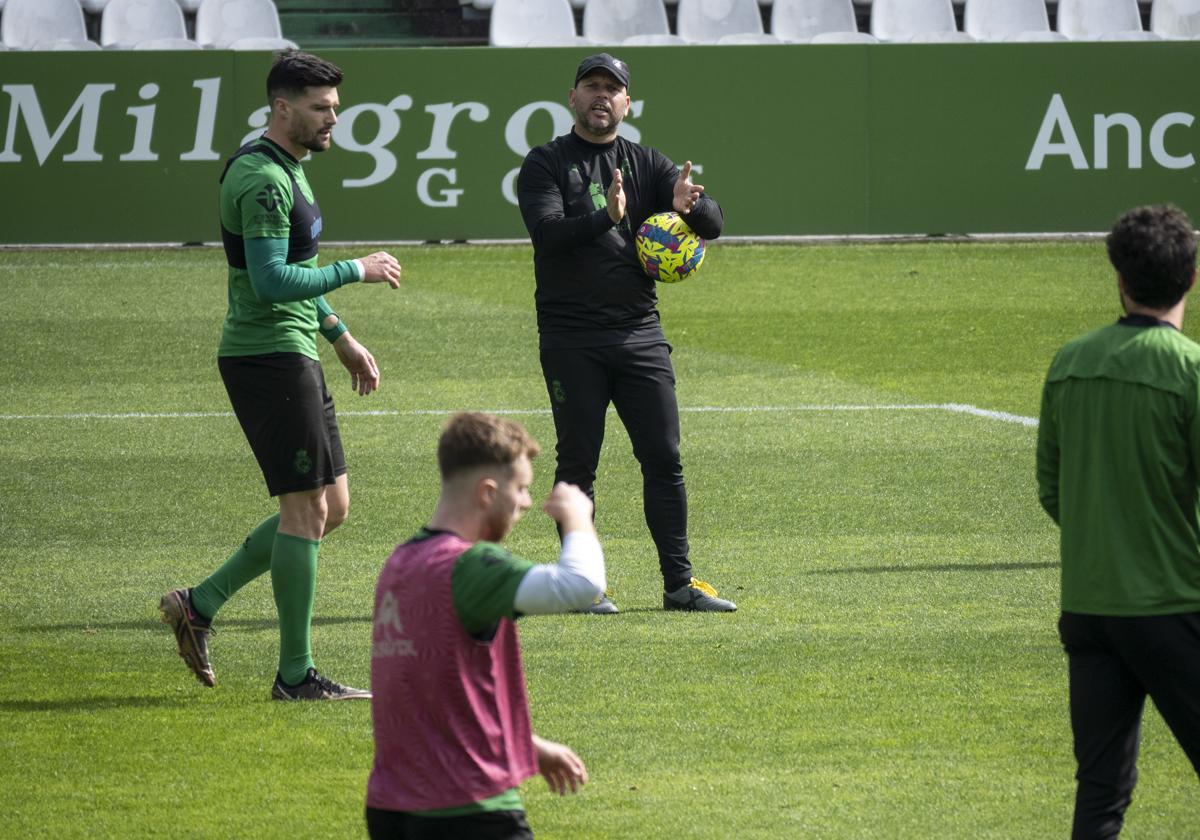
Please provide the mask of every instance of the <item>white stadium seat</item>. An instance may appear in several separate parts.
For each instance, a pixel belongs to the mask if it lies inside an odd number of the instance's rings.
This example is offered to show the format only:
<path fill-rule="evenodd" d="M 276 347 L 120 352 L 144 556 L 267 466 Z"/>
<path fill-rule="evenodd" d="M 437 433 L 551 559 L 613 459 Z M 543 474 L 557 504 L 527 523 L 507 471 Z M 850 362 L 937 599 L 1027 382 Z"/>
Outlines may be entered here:
<path fill-rule="evenodd" d="M 1103 35 L 1122 32 L 1141 31 L 1142 25 L 1137 0 L 1060 0 L 1057 13 L 1057 31 L 1073 40 L 1097 40 Z"/>
<path fill-rule="evenodd" d="M 1003 40 L 1007 42 L 1038 43 L 1059 42 L 1068 40 L 1065 36 L 1058 32 L 1052 31 L 1028 31 L 1007 36 Z"/>
<path fill-rule="evenodd" d="M 963 31 L 978 41 L 1002 41 L 1010 37 L 1030 32 L 1050 32 L 1050 27 L 1045 0 L 965 0 Z"/>
<path fill-rule="evenodd" d="M 36 44 L 58 41 L 69 42 L 87 42 L 87 37 L 84 13 L 77 0 L 7 0 L 0 22 L 0 42 L 13 49 L 30 49 Z"/>
<path fill-rule="evenodd" d="M 132 49 L 139 50 L 162 51 L 193 50 L 199 50 L 203 48 L 196 42 L 186 38 L 158 38 L 137 42 Z"/>
<path fill-rule="evenodd" d="M 209 46 L 221 49 L 228 48 L 231 43 L 242 38 L 254 37 L 283 38 L 277 10 L 272 0 L 203 0 L 196 13 L 196 40 L 203 46 Z"/>
<path fill-rule="evenodd" d="M 1098 36 L 1095 40 L 1102 41 L 1161 41 L 1162 37 L 1155 33 L 1142 30 L 1124 30 L 1118 31 L 1108 32 Z"/>
<path fill-rule="evenodd" d="M 761 33 L 733 33 L 719 37 L 716 42 L 717 45 L 774 45 L 786 43 L 779 38 L 771 34 Z"/>
<path fill-rule="evenodd" d="M 619 44 L 636 35 L 661 35 L 670 33 L 667 15 L 662 0 L 587 0 L 583 13 L 582 28 L 583 36 L 597 43 L 606 44 Z"/>
<path fill-rule="evenodd" d="M 56 39 L 36 43 L 29 50 L 34 51 L 89 51 L 102 49 L 98 43 L 85 39 Z"/>
<path fill-rule="evenodd" d="M 628 38 L 623 42 L 623 46 L 685 46 L 688 42 L 680 36 L 672 34 L 651 35 L 647 34 L 645 35 L 635 35 Z"/>
<path fill-rule="evenodd" d="M 229 44 L 229 49 L 240 51 L 278 51 L 288 49 L 298 49 L 298 44 L 289 39 L 283 38 L 251 37 L 237 40 Z"/>
<path fill-rule="evenodd" d="M 107 47 L 118 46 L 131 47 L 136 43 L 153 39 L 174 38 L 186 38 L 186 27 L 182 10 L 174 0 L 110 0 L 101 17 L 100 34 L 100 45 Z"/>
<path fill-rule="evenodd" d="M 857 25 L 852 0 L 775 0 L 771 15 L 771 33 L 785 40 L 808 40 L 819 34 L 835 32 L 857 32 Z"/>
<path fill-rule="evenodd" d="M 871 7 L 870 24 L 871 34 L 882 40 L 903 41 L 911 39 L 915 35 L 943 31 L 957 31 L 951 0 L 873 0 Z"/>
<path fill-rule="evenodd" d="M 809 43 L 817 45 L 822 44 L 868 44 L 879 43 L 879 39 L 867 32 L 838 32 L 824 33 L 814 36 Z"/>
<path fill-rule="evenodd" d="M 756 0 L 679 0 L 676 21 L 676 33 L 691 43 L 715 43 L 721 36 L 733 34 L 763 34 L 762 16 Z"/>
<path fill-rule="evenodd" d="M 489 41 L 492 46 L 512 47 L 529 45 L 535 42 L 546 45 L 559 44 L 565 45 L 578 40 L 572 9 L 568 0 L 496 0 L 491 12 L 489 28 Z"/>
<path fill-rule="evenodd" d="M 1200 38 L 1200 0 L 1154 0 L 1151 10 L 1151 31 L 1166 39 L 1189 39 Z"/>
<path fill-rule="evenodd" d="M 905 43 L 974 43 L 975 39 L 966 33 L 955 30 L 942 30 L 917 33 L 906 39 Z"/>

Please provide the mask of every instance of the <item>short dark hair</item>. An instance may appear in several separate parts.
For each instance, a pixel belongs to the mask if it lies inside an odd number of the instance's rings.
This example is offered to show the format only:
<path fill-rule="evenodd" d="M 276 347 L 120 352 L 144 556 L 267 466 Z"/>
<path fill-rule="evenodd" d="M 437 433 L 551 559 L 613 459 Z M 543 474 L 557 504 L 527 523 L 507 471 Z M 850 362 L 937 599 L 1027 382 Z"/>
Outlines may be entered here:
<path fill-rule="evenodd" d="M 301 94 L 306 87 L 337 87 L 343 81 L 343 72 L 337 65 L 309 53 L 294 49 L 288 49 L 277 53 L 266 82 L 268 102 L 273 102 L 276 97 L 293 98 Z"/>
<path fill-rule="evenodd" d="M 1143 306 L 1158 309 L 1170 308 L 1180 301 L 1190 288 L 1196 268 L 1197 242 L 1192 223 L 1187 215 L 1175 205 L 1137 206 L 1119 218 L 1106 239 L 1107 251 L 1111 263 L 1124 281 L 1126 292 L 1133 301 Z"/>
<path fill-rule="evenodd" d="M 443 481 L 464 471 L 483 466 L 511 466 L 523 455 L 531 459 L 539 453 L 541 446 L 518 424 L 488 413 L 457 413 L 444 426 L 437 450 L 439 468 Z"/>

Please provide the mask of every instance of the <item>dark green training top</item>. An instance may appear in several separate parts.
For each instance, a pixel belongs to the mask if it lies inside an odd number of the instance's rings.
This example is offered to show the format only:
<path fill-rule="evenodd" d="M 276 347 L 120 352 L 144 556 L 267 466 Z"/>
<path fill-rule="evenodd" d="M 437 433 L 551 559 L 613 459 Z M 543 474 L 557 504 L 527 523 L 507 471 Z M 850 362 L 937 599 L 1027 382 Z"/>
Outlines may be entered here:
<path fill-rule="evenodd" d="M 1062 609 L 1067 612 L 1116 616 L 1161 615 L 1200 611 L 1200 346 L 1166 323 L 1144 316 L 1131 316 L 1067 343 L 1054 358 L 1044 386 L 1037 450 L 1037 474 L 1041 504 L 1061 528 Z"/>

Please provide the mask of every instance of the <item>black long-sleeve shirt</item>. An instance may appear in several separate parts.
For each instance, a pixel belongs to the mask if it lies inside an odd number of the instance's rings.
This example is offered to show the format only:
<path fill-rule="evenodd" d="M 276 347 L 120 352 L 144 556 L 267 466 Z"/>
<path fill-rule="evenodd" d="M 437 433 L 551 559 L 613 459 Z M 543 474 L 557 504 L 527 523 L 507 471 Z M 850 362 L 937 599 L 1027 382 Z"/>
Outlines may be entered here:
<path fill-rule="evenodd" d="M 673 191 L 679 170 L 662 153 L 620 137 L 608 144 L 593 144 L 571 132 L 528 152 L 517 180 L 517 201 L 534 246 L 537 321 L 542 349 L 605 346 L 662 339 L 654 281 L 647 277 L 638 262 L 634 241 L 637 227 L 652 214 L 672 210 Z M 684 220 L 701 238 L 716 239 L 723 229 L 721 206 L 704 194 Z M 626 208 L 623 220 L 614 225 L 607 211 L 606 195 L 617 167 L 622 169 Z"/>

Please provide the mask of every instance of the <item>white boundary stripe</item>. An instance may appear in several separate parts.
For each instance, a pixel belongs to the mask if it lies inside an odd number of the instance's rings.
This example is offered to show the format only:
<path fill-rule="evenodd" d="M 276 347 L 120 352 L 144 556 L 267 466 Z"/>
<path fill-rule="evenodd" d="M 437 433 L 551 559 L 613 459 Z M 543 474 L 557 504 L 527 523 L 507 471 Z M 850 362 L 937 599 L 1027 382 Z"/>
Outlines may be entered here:
<path fill-rule="evenodd" d="M 926 404 L 803 404 L 787 406 L 680 406 L 680 413 L 737 413 L 744 414 L 767 413 L 901 411 L 941 411 L 970 415 L 1007 423 L 1036 427 L 1039 421 L 1035 418 L 958 403 L 930 403 Z M 30 420 L 113 420 L 223 418 L 233 417 L 232 412 L 128 412 L 120 413 L 83 412 L 60 414 L 0 414 L 0 422 Z M 414 409 L 408 410 L 356 410 L 338 411 L 339 416 L 353 417 L 447 416 L 463 409 Z M 550 409 L 487 409 L 490 413 L 512 416 L 549 415 Z"/>

